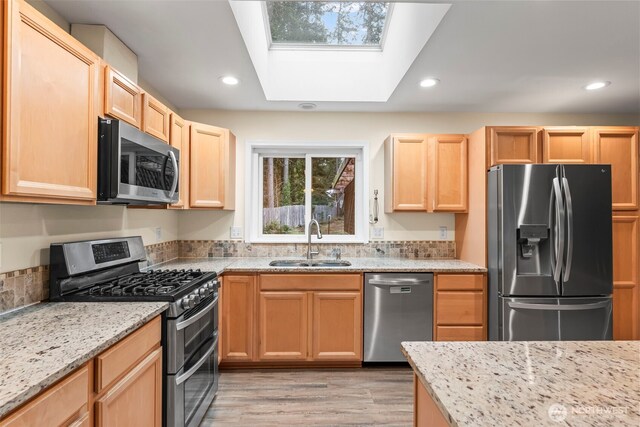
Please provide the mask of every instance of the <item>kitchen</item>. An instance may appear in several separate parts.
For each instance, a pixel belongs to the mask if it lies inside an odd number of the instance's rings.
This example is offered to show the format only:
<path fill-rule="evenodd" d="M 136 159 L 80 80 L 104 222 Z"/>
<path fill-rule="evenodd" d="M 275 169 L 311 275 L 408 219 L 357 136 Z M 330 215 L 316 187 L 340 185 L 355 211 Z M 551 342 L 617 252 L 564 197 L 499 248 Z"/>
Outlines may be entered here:
<path fill-rule="evenodd" d="M 637 425 L 640 418 L 638 368 L 640 352 L 638 186 L 640 4 L 636 2 L 487 2 L 343 3 L 297 2 L 12 0 L 3 2 L 2 187 L 0 198 L 0 317 L 1 336 L 0 425 L 512 425 Z M 299 18 L 322 15 L 324 25 L 347 17 L 351 25 L 366 25 L 356 17 L 369 16 L 367 45 L 338 45 L 333 38 L 296 40 L 279 25 Z"/>

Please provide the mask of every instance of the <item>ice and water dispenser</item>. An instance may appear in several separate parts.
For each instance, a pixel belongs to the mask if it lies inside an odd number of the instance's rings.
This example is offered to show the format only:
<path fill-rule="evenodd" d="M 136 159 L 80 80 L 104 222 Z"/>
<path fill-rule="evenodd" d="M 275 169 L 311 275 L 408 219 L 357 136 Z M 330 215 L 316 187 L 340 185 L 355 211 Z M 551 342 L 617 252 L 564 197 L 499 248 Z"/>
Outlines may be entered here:
<path fill-rule="evenodd" d="M 549 238 L 549 229 L 547 224 L 521 224 L 517 230 L 518 251 L 517 262 L 517 275 L 529 274 L 542 275 L 550 274 L 550 265 L 549 261 L 551 253 L 551 241 Z"/>

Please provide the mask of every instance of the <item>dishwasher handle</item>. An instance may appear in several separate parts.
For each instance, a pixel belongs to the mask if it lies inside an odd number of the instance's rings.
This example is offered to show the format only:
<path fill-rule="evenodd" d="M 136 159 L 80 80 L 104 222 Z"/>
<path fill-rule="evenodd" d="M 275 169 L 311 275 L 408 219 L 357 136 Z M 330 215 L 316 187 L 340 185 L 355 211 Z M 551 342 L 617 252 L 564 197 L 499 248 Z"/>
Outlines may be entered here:
<path fill-rule="evenodd" d="M 409 286 L 423 286 L 432 284 L 430 279 L 421 280 L 419 279 L 369 279 L 368 284 L 379 287 Z"/>

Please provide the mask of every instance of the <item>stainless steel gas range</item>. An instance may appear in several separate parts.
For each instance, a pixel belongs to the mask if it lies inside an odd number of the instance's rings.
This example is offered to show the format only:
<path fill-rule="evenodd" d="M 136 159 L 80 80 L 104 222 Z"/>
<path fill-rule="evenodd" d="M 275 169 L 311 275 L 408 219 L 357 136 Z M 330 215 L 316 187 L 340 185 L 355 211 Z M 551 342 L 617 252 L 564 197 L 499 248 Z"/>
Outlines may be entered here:
<path fill-rule="evenodd" d="M 140 270 L 140 263 L 146 262 L 146 255 L 141 236 L 111 239 L 52 244 L 50 248 L 50 300 L 55 301 L 105 302 L 110 301 L 167 301 L 170 307 L 163 315 L 163 418 L 165 427 L 197 426 L 214 398 L 218 388 L 218 297 L 219 283 L 215 274 L 198 270 Z"/>

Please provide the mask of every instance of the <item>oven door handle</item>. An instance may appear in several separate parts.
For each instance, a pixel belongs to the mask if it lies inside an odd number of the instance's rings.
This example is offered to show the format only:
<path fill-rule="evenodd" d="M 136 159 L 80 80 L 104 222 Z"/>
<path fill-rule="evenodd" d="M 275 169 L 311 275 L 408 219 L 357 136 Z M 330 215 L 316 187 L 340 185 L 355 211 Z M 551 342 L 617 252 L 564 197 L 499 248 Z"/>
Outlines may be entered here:
<path fill-rule="evenodd" d="M 174 170 L 174 177 L 171 188 L 169 194 L 169 199 L 171 199 L 174 195 L 176 191 L 179 177 L 178 163 L 173 151 L 169 150 L 168 154 L 172 162 Z"/>
<path fill-rule="evenodd" d="M 180 385 L 191 377 L 207 360 L 210 356 L 213 351 L 217 348 L 218 340 L 217 334 L 213 343 L 200 360 L 191 368 L 188 371 L 177 377 L 175 381 L 176 385 Z"/>
<path fill-rule="evenodd" d="M 212 307 L 217 304 L 218 300 L 218 296 L 216 296 L 213 301 L 204 308 L 196 315 L 184 321 L 180 322 L 176 324 L 176 330 L 179 331 L 191 325 L 209 313 Z"/>

